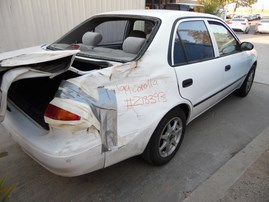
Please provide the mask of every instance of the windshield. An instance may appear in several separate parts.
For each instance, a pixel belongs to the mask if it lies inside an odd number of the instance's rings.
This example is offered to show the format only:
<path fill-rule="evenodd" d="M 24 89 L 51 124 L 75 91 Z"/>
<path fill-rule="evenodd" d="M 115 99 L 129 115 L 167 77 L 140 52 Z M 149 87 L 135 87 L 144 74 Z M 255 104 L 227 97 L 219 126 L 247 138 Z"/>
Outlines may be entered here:
<path fill-rule="evenodd" d="M 93 18 L 82 23 L 58 40 L 49 46 L 47 48 L 54 50 L 62 50 L 79 49 L 80 51 L 77 55 L 84 57 L 86 57 L 116 61 L 130 61 L 141 55 L 143 51 L 149 43 L 145 43 L 152 39 L 157 31 L 158 19 L 146 17 L 109 16 L 109 17 L 100 16 Z"/>

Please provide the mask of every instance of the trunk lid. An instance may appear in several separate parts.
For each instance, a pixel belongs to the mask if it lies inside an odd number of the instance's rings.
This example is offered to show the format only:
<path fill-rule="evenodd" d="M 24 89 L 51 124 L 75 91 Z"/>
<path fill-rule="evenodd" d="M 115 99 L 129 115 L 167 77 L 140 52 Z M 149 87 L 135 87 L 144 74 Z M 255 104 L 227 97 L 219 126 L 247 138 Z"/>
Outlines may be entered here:
<path fill-rule="evenodd" d="M 2 122 L 4 119 L 7 107 L 7 95 L 9 88 L 13 82 L 23 79 L 29 78 L 48 77 L 54 77 L 68 70 L 72 63 L 75 55 L 80 51 L 76 50 L 56 51 L 45 50 L 39 47 L 24 49 L 0 54 L 0 74 L 1 78 L 0 97 L 0 121 Z"/>

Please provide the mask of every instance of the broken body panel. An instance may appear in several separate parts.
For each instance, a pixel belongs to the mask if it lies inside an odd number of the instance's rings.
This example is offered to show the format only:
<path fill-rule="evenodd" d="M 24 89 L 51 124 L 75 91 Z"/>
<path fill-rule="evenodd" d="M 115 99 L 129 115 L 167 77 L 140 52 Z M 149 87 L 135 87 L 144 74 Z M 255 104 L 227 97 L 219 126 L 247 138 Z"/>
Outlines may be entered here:
<path fill-rule="evenodd" d="M 65 176 L 74 176 L 90 172 L 113 164 L 122 160 L 142 153 L 148 141 L 156 126 L 165 113 L 167 109 L 161 106 L 164 104 L 169 105 L 171 109 L 179 102 L 169 98 L 175 96 L 173 92 L 177 91 L 176 79 L 173 71 L 169 71 L 165 74 L 161 71 L 149 72 L 150 68 L 148 61 L 144 61 L 125 63 L 115 63 L 110 67 L 104 69 L 89 71 L 78 76 L 62 82 L 54 98 L 50 103 L 80 116 L 82 118 L 77 121 L 67 121 L 55 120 L 48 117 L 44 117 L 45 122 L 49 125 L 49 131 L 42 128 L 26 115 L 11 102 L 7 105 L 9 110 L 5 113 L 6 103 L 8 88 L 12 82 L 21 79 L 35 77 L 53 77 L 65 71 L 70 71 L 79 72 L 79 70 L 73 67 L 65 68 L 56 72 L 48 72 L 31 68 L 31 65 L 46 64 L 44 56 L 40 61 L 29 59 L 28 64 L 23 60 L 20 67 L 20 58 L 25 57 L 30 58 L 38 53 L 34 52 L 26 55 L 12 57 L 1 62 L 2 68 L 7 64 L 16 64 L 16 66 L 8 70 L 3 76 L 1 91 L 2 89 L 1 114 L 4 119 L 2 124 L 6 127 L 13 137 L 23 148 L 32 157 L 49 170 L 57 174 Z M 75 55 L 78 51 L 53 51 L 54 55 L 58 53 L 57 59 L 64 58 Z M 47 60 L 52 61 L 45 49 L 43 54 L 48 56 Z M 142 68 L 138 65 L 148 64 L 148 68 Z M 154 116 L 148 116 L 151 112 L 155 112 Z"/>

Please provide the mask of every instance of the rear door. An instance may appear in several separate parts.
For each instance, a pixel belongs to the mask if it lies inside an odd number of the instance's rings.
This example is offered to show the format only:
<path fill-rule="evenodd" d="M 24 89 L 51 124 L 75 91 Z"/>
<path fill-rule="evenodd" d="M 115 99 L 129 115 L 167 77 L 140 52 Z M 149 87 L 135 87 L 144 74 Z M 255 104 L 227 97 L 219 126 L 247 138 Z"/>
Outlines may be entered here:
<path fill-rule="evenodd" d="M 175 27 L 172 44 L 171 59 L 171 63 L 175 70 L 177 76 L 180 95 L 191 102 L 193 106 L 193 111 L 191 119 L 195 117 L 207 109 L 219 100 L 219 92 L 222 88 L 224 68 L 223 64 L 216 64 L 215 59 L 215 54 L 212 41 L 206 25 L 206 21 L 199 19 L 194 19 L 190 20 L 183 20 L 178 22 Z"/>

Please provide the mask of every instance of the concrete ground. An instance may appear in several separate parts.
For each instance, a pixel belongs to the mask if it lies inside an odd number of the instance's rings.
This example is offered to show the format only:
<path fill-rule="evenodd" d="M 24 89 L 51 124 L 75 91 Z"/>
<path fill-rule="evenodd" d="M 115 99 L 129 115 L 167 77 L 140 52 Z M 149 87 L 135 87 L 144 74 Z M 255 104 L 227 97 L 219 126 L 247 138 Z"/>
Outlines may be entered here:
<path fill-rule="evenodd" d="M 269 200 L 269 150 L 266 150 L 244 173 L 227 191 L 227 192 L 224 197 L 219 201 L 221 202 L 233 202 L 237 201 L 248 202 L 268 202 Z"/>
<path fill-rule="evenodd" d="M 269 126 L 259 135 L 243 149 L 239 152 L 208 179 L 204 182 L 186 198 L 183 202 L 265 202 L 269 201 L 269 132 Z"/>
<path fill-rule="evenodd" d="M 243 99 L 232 95 L 189 124 L 183 144 L 174 159 L 166 165 L 159 167 L 148 165 L 138 157 L 132 158 L 102 170 L 74 178 L 66 178 L 57 176 L 51 173 L 27 156 L 0 126 L 0 176 L 7 175 L 6 184 L 17 184 L 9 199 L 13 201 L 138 201 L 195 201 L 195 195 L 200 196 L 196 201 L 202 202 L 202 197 L 213 196 L 204 202 L 216 201 L 220 202 L 233 201 L 244 201 L 248 199 L 256 199 L 253 201 L 265 201 L 269 198 L 266 194 L 268 174 L 266 159 L 268 159 L 268 143 L 264 138 L 268 137 L 269 115 L 268 99 L 269 100 L 268 54 L 269 48 L 267 43 L 269 39 L 269 35 L 261 35 L 257 36 L 249 34 L 239 36 L 245 41 L 253 40 L 259 53 L 259 62 L 255 82 L 249 96 Z M 212 188 L 212 182 L 217 183 Z M 212 189 L 208 189 L 208 183 Z"/>

